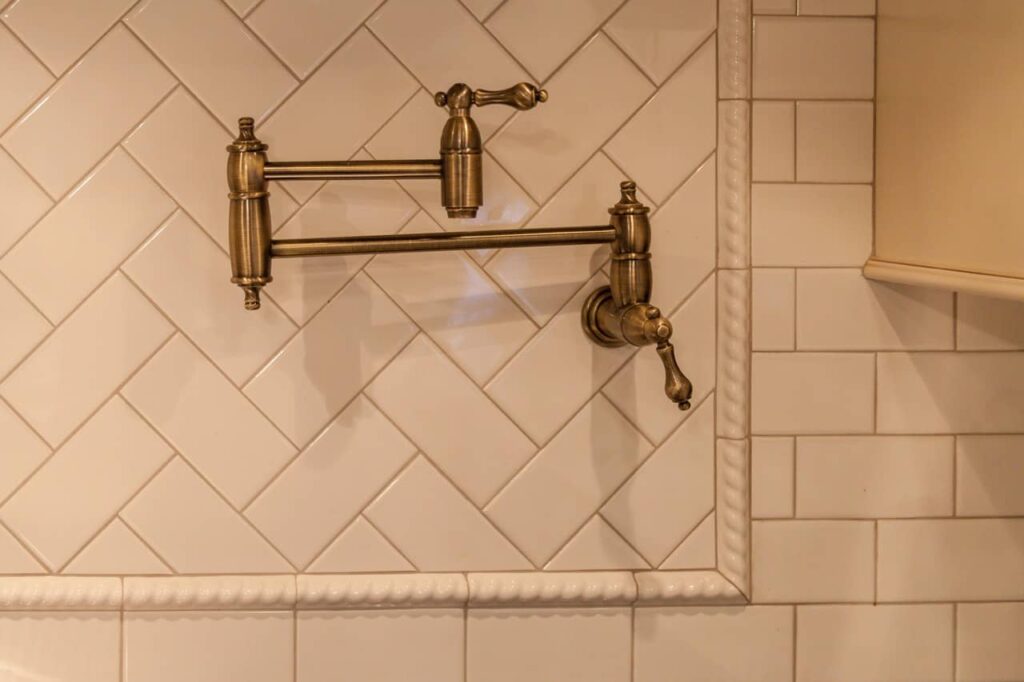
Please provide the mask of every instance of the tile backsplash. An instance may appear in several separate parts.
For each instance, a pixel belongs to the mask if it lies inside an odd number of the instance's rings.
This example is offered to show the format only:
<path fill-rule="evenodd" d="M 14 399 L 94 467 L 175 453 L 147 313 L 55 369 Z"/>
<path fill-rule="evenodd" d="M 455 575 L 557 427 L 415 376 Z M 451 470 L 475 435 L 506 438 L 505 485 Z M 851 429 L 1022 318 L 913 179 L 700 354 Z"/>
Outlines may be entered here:
<path fill-rule="evenodd" d="M 79 682 L 398 680 L 777 681 L 1024 680 L 1024 393 L 1024 309 L 1021 305 L 865 281 L 858 270 L 872 250 L 875 0 L 95 0 L 15 0 L 0 8 L 0 587 L 0 681 L 31 676 Z M 605 279 L 606 251 L 597 246 L 278 261 L 260 313 L 246 312 L 228 273 L 223 162 L 238 116 L 252 115 L 273 159 L 433 157 L 444 117 L 431 96 L 457 80 L 492 89 L 532 80 L 550 91 L 550 101 L 530 112 L 480 108 L 487 203 L 469 224 L 444 217 L 434 181 L 277 183 L 270 202 L 280 238 L 604 223 L 621 179 L 633 178 L 653 211 L 655 302 L 672 317 L 682 366 L 695 383 L 694 409 L 682 414 L 664 400 L 654 352 L 596 349 L 578 330 L 581 300 Z"/>

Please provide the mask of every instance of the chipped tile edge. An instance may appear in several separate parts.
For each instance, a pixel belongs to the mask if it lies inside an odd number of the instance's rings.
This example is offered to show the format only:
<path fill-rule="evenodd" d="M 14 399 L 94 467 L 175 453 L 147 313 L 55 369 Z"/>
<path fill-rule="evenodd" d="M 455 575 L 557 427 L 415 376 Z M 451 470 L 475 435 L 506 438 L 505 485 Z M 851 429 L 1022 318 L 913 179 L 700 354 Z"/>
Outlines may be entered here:
<path fill-rule="evenodd" d="M 460 573 L 406 573 L 402 574 L 357 574 L 297 575 L 297 607 L 309 609 L 409 608 L 425 608 L 449 606 L 466 606 L 469 592 L 466 577 Z"/>
<path fill-rule="evenodd" d="M 750 439 L 736 440 L 718 438 L 716 444 L 716 542 L 718 571 L 744 595 L 750 595 L 750 532 L 751 524 L 750 501 Z"/>
<path fill-rule="evenodd" d="M 296 601 L 295 575 L 238 575 L 229 576 L 124 577 L 124 610 L 130 610 L 286 610 L 294 608 Z"/>
<path fill-rule="evenodd" d="M 18 576 L 2 576 L 0 580 L 0 611 L 49 611 L 72 610 L 103 611 L 120 610 L 123 602 L 122 579 L 115 577 Z"/>
<path fill-rule="evenodd" d="M 747 604 L 748 599 L 738 588 L 718 571 L 652 571 L 635 573 L 638 590 L 636 607 L 683 604 L 688 605 Z"/>
<path fill-rule="evenodd" d="M 752 4 L 752 0 L 719 0 L 718 29 L 719 87 L 719 99 L 746 99 L 750 98 Z"/>
<path fill-rule="evenodd" d="M 636 601 L 637 587 L 632 573 L 627 571 L 610 572 L 598 571 L 583 571 L 579 572 L 468 573 L 469 589 L 469 606 L 543 606 L 580 605 L 587 606 L 630 605 Z"/>

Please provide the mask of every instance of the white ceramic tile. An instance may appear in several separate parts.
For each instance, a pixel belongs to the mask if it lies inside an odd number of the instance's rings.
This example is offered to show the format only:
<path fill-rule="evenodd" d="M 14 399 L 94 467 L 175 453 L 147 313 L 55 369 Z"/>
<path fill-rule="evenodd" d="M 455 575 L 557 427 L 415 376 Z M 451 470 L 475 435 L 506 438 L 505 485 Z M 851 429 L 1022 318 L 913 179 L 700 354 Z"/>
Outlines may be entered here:
<path fill-rule="evenodd" d="M 94 574 L 101 575 L 133 574 L 137 575 L 158 574 L 169 574 L 170 570 L 119 518 L 115 518 L 107 527 L 86 546 L 82 550 L 63 570 L 63 574 L 84 575 Z"/>
<path fill-rule="evenodd" d="M 503 166 L 516 177 L 536 201 L 545 201 L 607 140 L 648 97 L 653 89 L 650 83 L 604 35 L 599 33 L 545 84 L 550 96 L 548 101 L 534 110 L 521 112 L 490 141 L 489 149 Z M 608 83 L 616 83 L 616 97 L 601 99 Z M 695 164 L 678 172 L 689 172 Z M 646 191 L 651 191 L 640 177 Z"/>
<path fill-rule="evenodd" d="M 115 397 L 87 422 L 83 428 L 33 475 L 31 479 L 0 508 L 0 519 L 30 545 L 51 569 L 59 568 L 107 524 L 117 511 L 159 468 L 172 454 L 171 448 L 119 398 Z"/>
<path fill-rule="evenodd" d="M 535 446 L 509 418 L 503 414 L 487 396 L 425 337 L 421 334 L 400 353 L 367 388 L 367 394 L 477 506 L 485 505 L 536 451 Z M 426 400 L 413 386 L 444 387 Z M 487 443 L 484 454 L 481 450 L 482 443 Z"/>
<path fill-rule="evenodd" d="M 796 516 L 807 518 L 859 518 L 949 516 L 953 514 L 953 467 L 954 447 L 953 438 L 937 436 L 835 436 L 831 437 L 802 437 L 797 439 L 796 474 Z"/>
<path fill-rule="evenodd" d="M 1019 600 L 1024 598 L 1024 519 L 965 519 L 935 520 L 880 521 L 878 529 L 878 601 L 930 601 Z"/>
<path fill-rule="evenodd" d="M 757 518 L 788 518 L 794 515 L 795 455 L 795 443 L 793 438 L 783 437 L 756 437 L 751 440 L 751 499 L 752 517 Z"/>
<path fill-rule="evenodd" d="M 300 78 L 304 78 L 365 20 L 373 10 L 381 4 L 381 0 L 349 0 L 345 2 L 325 2 L 321 0 L 269 0 L 262 3 L 247 17 L 246 22 L 288 65 Z"/>
<path fill-rule="evenodd" d="M 631 0 L 623 5 L 605 27 L 605 32 L 659 85 L 712 34 L 716 24 L 716 3 L 712 0 Z"/>
<path fill-rule="evenodd" d="M 53 196 L 63 195 L 133 126 L 175 85 L 173 77 L 124 26 L 116 26 L 48 92 L 45 98 L 4 135 L 0 142 L 35 178 Z"/>
<path fill-rule="evenodd" d="M 719 682 L 788 682 L 792 680 L 793 660 L 794 615 L 791 607 L 723 607 L 649 608 L 637 609 L 635 626 L 634 681 L 639 682 L 693 682 L 705 680 Z"/>
<path fill-rule="evenodd" d="M 52 72 L 59 74 L 76 61 L 132 6 L 131 0 L 91 0 L 86 4 L 71 0 L 17 0 L 3 12 L 2 19 L 24 41 Z"/>
<path fill-rule="evenodd" d="M 601 515 L 654 566 L 660 564 L 669 554 L 704 518 L 714 507 L 714 474 L 715 464 L 714 403 L 706 400 L 669 439 L 657 449 L 646 461 L 615 493 L 601 509 Z"/>
<path fill-rule="evenodd" d="M 272 301 L 264 300 L 260 311 L 248 311 L 242 305 L 242 291 L 230 283 L 230 266 L 228 257 L 180 210 L 122 267 L 124 271 L 180 329 L 220 367 L 237 384 L 250 376 L 268 360 L 294 332 L 295 326 Z"/>
<path fill-rule="evenodd" d="M 4 445 L 4 455 L 0 460 L 0 500 L 5 500 L 50 454 L 50 450 L 40 438 L 32 432 L 25 422 L 4 403 L 0 401 L 0 440 Z"/>
<path fill-rule="evenodd" d="M 0 253 L 4 252 L 16 242 L 51 206 L 52 202 L 41 188 L 18 166 L 10 155 L 0 149 L 0 186 L 5 187 L 5 201 L 0 204 Z"/>
<path fill-rule="evenodd" d="M 752 191 L 752 254 L 754 266 L 809 266 L 814 267 L 837 266 L 861 267 L 870 254 L 872 242 L 872 187 L 865 185 L 755 184 Z"/>
<path fill-rule="evenodd" d="M 415 334 L 415 327 L 379 288 L 364 275 L 360 273 L 310 321 L 246 387 L 246 394 L 297 444 L 304 445 L 389 362 Z M 338 330 L 346 330 L 339 337 Z"/>
<path fill-rule="evenodd" d="M 796 324 L 796 271 L 792 269 L 770 268 L 753 268 L 752 273 L 752 349 L 758 351 L 778 351 L 795 350 Z"/>
<path fill-rule="evenodd" d="M 716 533 L 716 515 L 712 512 L 707 516 L 665 560 L 657 567 L 661 570 L 668 570 L 715 569 L 717 564 Z"/>
<path fill-rule="evenodd" d="M 933 605 L 831 606 L 802 606 L 797 608 L 796 678 L 797 682 L 809 682 L 826 679 L 836 682 L 885 682 L 891 680 L 910 682 L 953 681 L 953 633 L 954 621 L 952 605 Z"/>
<path fill-rule="evenodd" d="M 796 332 L 797 346 L 800 350 L 948 350 L 954 348 L 953 293 L 927 288 L 870 281 L 865 278 L 859 269 L 800 269 L 797 274 L 796 290 L 797 316 Z"/>
<path fill-rule="evenodd" d="M 1019 409 L 1024 402 L 1024 355 L 1011 353 L 890 353 L 878 355 L 878 431 L 885 433 L 1011 433 L 1024 431 L 1024 410 Z"/>
<path fill-rule="evenodd" d="M 279 573 L 292 572 L 293 568 L 249 525 L 190 468 L 179 458 L 175 458 L 121 511 L 120 516 L 131 528 L 147 541 L 177 573 Z"/>
<path fill-rule="evenodd" d="M 600 274 L 590 280 L 556 316 L 510 361 L 487 387 L 487 392 L 508 415 L 538 444 L 546 443 L 586 402 L 630 356 L 632 350 L 625 348 L 610 349 L 596 346 L 580 330 L 580 310 L 585 299 L 593 289 L 606 284 L 607 280 Z M 537 391 L 537 386 L 557 386 L 558 390 Z"/>
<path fill-rule="evenodd" d="M 796 143 L 795 110 L 793 102 L 754 102 L 752 110 L 752 177 L 755 182 L 780 182 L 796 180 Z"/>
<path fill-rule="evenodd" d="M 190 343 L 180 335 L 171 340 L 122 390 L 122 395 L 189 461 L 237 508 L 244 507 L 296 453 L 295 447 Z"/>
<path fill-rule="evenodd" d="M 874 597 L 875 563 L 875 536 L 874 523 L 869 521 L 754 521 L 752 525 L 752 564 L 758 568 L 753 573 L 753 600 L 759 603 L 852 602 L 871 602 Z"/>
<path fill-rule="evenodd" d="M 664 395 L 665 373 L 663 364 L 653 346 L 642 349 L 633 356 L 603 389 L 603 394 L 654 443 L 661 443 L 682 420 L 690 416 Z M 672 340 L 677 361 L 694 386 L 691 405 L 697 405 L 711 394 L 715 385 L 716 353 L 716 321 L 715 278 L 710 277 L 670 319 L 674 329 Z M 707 400 L 710 406 L 714 400 Z"/>
<path fill-rule="evenodd" d="M 383 123 L 405 103 L 416 90 L 416 82 L 395 58 L 365 29 L 361 29 L 346 42 L 258 131 L 260 138 L 270 145 L 270 158 L 281 160 L 348 159 L 374 134 Z M 311 195 L 316 183 L 289 183 L 289 190 L 298 198 L 303 199 Z"/>
<path fill-rule="evenodd" d="M 1024 604 L 1016 603 L 1000 604 L 961 604 L 957 606 L 956 625 L 956 658 L 957 664 L 956 679 L 963 682 L 987 682 L 993 680 L 1007 681 L 1024 678 L 1024 649 L 1021 645 L 1021 633 L 1024 629 Z"/>
<path fill-rule="evenodd" d="M 571 0 L 551 3 L 544 0 L 511 0 L 502 5 L 486 22 L 486 26 L 494 35 L 530 72 L 538 83 L 545 81 L 552 73 L 621 4 L 619 0 Z"/>
<path fill-rule="evenodd" d="M 488 17 L 504 0 L 462 0 L 462 4 L 473 13 L 478 20 L 482 21 Z"/>
<path fill-rule="evenodd" d="M 4 332 L 0 336 L 0 377 L 4 376 L 16 366 L 51 330 L 52 326 L 40 312 L 5 278 L 0 278 L 0 318 L 4 324 Z"/>
<path fill-rule="evenodd" d="M 792 15 L 796 13 L 797 0 L 753 0 L 753 14 L 784 14 Z"/>
<path fill-rule="evenodd" d="M 394 254 L 377 256 L 367 267 L 367 272 L 388 295 L 476 382 L 482 384 L 491 378 L 536 332 L 536 327 L 526 316 L 471 258 L 460 252 L 435 252 L 418 254 Z M 403 229 L 402 233 L 440 232 L 439 227 L 421 213 Z"/>
<path fill-rule="evenodd" d="M 77 682 L 115 682 L 120 679 L 120 613 L 89 613 L 50 612 L 46 613 L 5 613 L 0 616 L 0 660 L 4 661 L 5 675 L 10 680 L 73 680 Z"/>
<path fill-rule="evenodd" d="M 261 0 L 224 0 L 229 7 L 240 16 L 246 16 Z"/>
<path fill-rule="evenodd" d="M 636 114 L 610 141 L 603 149 L 658 203 L 664 202 L 672 191 L 716 149 L 717 105 L 716 51 L 714 42 L 706 42 L 644 105 Z"/>
<path fill-rule="evenodd" d="M 233 127 L 238 117 L 250 116 L 259 121 L 296 86 L 296 81 L 280 62 L 248 31 L 243 23 L 221 2 L 214 0 L 146 0 L 129 13 L 125 21 L 225 125 Z"/>
<path fill-rule="evenodd" d="M 759 17 L 754 19 L 753 92 L 755 98 L 812 99 L 871 99 L 874 95 L 874 21 L 867 19 L 850 19 Z"/>
<path fill-rule="evenodd" d="M 0 386 L 0 393 L 53 445 L 60 443 L 159 347 L 172 333 L 171 327 L 153 306 L 121 275 L 115 274 L 36 349 Z"/>
<path fill-rule="evenodd" d="M 962 293 L 957 293 L 957 349 L 962 350 L 1024 350 L 1024 302 L 978 296 Z"/>
<path fill-rule="evenodd" d="M 876 14 L 876 0 L 800 0 L 799 14 L 804 15 L 868 16 Z"/>
<path fill-rule="evenodd" d="M 316 440 L 268 487 L 246 511 L 246 515 L 284 555 L 300 568 L 308 565 L 415 454 L 415 448 L 376 407 L 361 395 L 348 406 Z"/>
<path fill-rule="evenodd" d="M 625 420 L 606 399 L 598 395 L 495 497 L 486 509 L 487 514 L 537 565 L 544 564 L 584 524 L 589 517 L 649 455 L 652 449 L 648 441 Z"/>
<path fill-rule="evenodd" d="M 412 218 L 418 210 L 416 203 L 396 184 L 388 181 L 348 181 L 327 182 L 274 236 L 278 239 L 393 234 Z M 370 256 L 331 256 L 314 258 L 280 259 L 273 264 L 274 281 L 266 290 L 294 320 L 304 324 L 319 310 L 369 261 Z M 368 158 L 361 153 L 357 158 Z"/>
<path fill-rule="evenodd" d="M 117 149 L 109 156 L 31 230 L 0 262 L 0 269 L 54 322 L 61 320 L 113 271 L 174 210 L 174 203 L 123 150 Z M 102 226 L 102 238 L 97 238 L 97 226 Z"/>
<path fill-rule="evenodd" d="M 464 663 L 464 617 L 461 609 L 426 609 L 422 610 L 393 610 L 330 612 L 303 612 L 298 615 L 297 634 L 297 677 L 305 682 L 334 682 L 341 673 L 347 678 L 385 682 L 405 682 L 416 679 L 446 681 L 462 680 Z"/>
<path fill-rule="evenodd" d="M 638 569 L 650 568 L 649 564 L 600 516 L 595 515 L 580 530 L 545 566 L 545 570 L 558 571 L 580 571 Z"/>
<path fill-rule="evenodd" d="M 874 105 L 869 102 L 797 102 L 796 107 L 796 160 L 797 180 L 803 182 L 832 182 L 869 183 L 873 181 L 874 119 Z"/>
<path fill-rule="evenodd" d="M 631 616 L 629 608 L 563 609 L 533 609 L 504 610 L 472 609 L 467 619 L 467 640 L 466 678 L 468 682 L 518 682 L 529 679 L 546 680 L 586 680 L 590 682 L 619 682 L 630 677 L 630 650 Z"/>
<path fill-rule="evenodd" d="M 873 431 L 875 399 L 875 355 L 866 353 L 753 353 L 751 381 L 752 428 L 755 435 L 839 433 L 867 433 Z M 822 377 L 829 377 L 827 382 L 820 381 Z"/>
<path fill-rule="evenodd" d="M 957 454 L 956 487 L 957 496 L 956 511 L 958 516 L 1024 516 L 1024 495 L 1019 494 L 1024 487 L 1024 436 L 961 436 L 956 439 Z"/>
<path fill-rule="evenodd" d="M 0 27 L 0 60 L 5 66 L 0 78 L 0 130 L 9 125 L 42 94 L 54 79 L 41 63 L 4 27 Z"/>
<path fill-rule="evenodd" d="M 530 568 L 530 564 L 504 536 L 425 459 L 419 456 L 365 511 L 367 518 L 421 571 L 466 571 L 517 570 Z M 408 510 L 417 510 L 411 516 Z"/>
<path fill-rule="evenodd" d="M 182 612 L 146 613 L 125 613 L 124 620 L 124 658 L 125 680 L 132 682 L 170 682 L 184 680 L 199 682 L 215 682 L 229 679 L 248 680 L 252 682 L 276 682 L 292 678 L 294 667 L 293 659 L 294 615 L 290 612 Z"/>
<path fill-rule="evenodd" d="M 306 570 L 312 573 L 351 573 L 410 572 L 416 570 L 373 526 L 360 516 L 341 533 Z"/>
<path fill-rule="evenodd" d="M 487 264 L 486 269 L 537 323 L 543 325 L 583 286 L 608 258 L 609 251 L 606 245 L 580 245 L 566 247 L 535 249 L 503 249 Z M 602 225 L 608 222 L 606 205 L 615 204 L 619 183 L 627 178 L 603 153 L 598 153 L 544 206 L 527 222 L 527 228 L 571 225 Z"/>
<path fill-rule="evenodd" d="M 47 569 L 35 559 L 15 537 L 0 525 L 0 574 L 39 574 L 46 573 Z"/>

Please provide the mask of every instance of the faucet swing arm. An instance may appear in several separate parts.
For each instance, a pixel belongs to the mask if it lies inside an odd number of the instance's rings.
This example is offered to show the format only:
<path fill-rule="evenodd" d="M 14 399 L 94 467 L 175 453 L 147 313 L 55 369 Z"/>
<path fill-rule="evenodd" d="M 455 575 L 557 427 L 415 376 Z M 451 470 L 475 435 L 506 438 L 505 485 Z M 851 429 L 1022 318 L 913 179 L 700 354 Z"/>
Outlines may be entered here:
<path fill-rule="evenodd" d="M 634 182 L 622 182 L 620 201 L 608 210 L 612 218 L 607 225 L 531 229 L 287 239 L 272 239 L 268 184 L 270 180 L 440 178 L 442 202 L 451 218 L 473 218 L 482 202 L 481 143 L 479 132 L 469 113 L 471 106 L 500 103 L 526 110 L 547 99 L 547 92 L 524 82 L 502 91 L 472 90 L 460 83 L 435 96 L 436 103 L 450 111 L 441 137 L 440 159 L 358 161 L 268 162 L 266 145 L 255 137 L 252 118 L 239 119 L 239 135 L 228 148 L 229 245 L 233 282 L 243 289 L 245 309 L 259 309 L 261 289 L 272 281 L 271 264 L 274 258 L 594 244 L 611 244 L 610 286 L 598 288 L 587 299 L 581 312 L 584 333 L 594 342 L 605 347 L 653 345 L 665 368 L 665 393 L 681 409 L 689 409 L 693 386 L 678 367 L 671 342 L 672 325 L 650 301 L 652 285 L 649 209 L 637 200 Z"/>

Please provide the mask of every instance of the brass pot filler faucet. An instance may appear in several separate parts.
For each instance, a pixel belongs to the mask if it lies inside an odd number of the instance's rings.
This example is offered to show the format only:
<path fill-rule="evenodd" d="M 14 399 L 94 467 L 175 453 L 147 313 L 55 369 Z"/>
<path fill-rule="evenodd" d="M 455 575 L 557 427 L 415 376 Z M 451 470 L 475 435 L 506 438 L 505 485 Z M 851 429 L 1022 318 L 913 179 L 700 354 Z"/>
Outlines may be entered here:
<path fill-rule="evenodd" d="M 501 91 L 473 90 L 461 82 L 434 97 L 438 106 L 448 107 L 449 116 L 441 135 L 440 158 L 422 160 L 283 162 L 267 161 L 268 146 L 255 137 L 252 117 L 239 119 L 239 135 L 228 148 L 229 236 L 232 281 L 243 289 L 246 310 L 260 308 L 260 289 L 271 281 L 272 258 L 610 243 L 612 256 L 610 285 L 599 288 L 588 297 L 582 311 L 583 330 L 592 341 L 606 347 L 654 345 L 665 367 L 665 394 L 683 410 L 690 408 L 692 385 L 677 365 L 671 341 L 672 325 L 650 301 L 652 286 L 649 209 L 637 200 L 634 182 L 621 182 L 621 200 L 610 209 L 610 225 L 535 229 L 296 239 L 272 239 L 267 184 L 269 180 L 441 178 L 441 200 L 450 218 L 474 218 L 483 200 L 481 135 L 470 114 L 471 106 L 502 104 L 526 111 L 547 100 L 547 92 L 526 82 Z"/>

